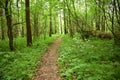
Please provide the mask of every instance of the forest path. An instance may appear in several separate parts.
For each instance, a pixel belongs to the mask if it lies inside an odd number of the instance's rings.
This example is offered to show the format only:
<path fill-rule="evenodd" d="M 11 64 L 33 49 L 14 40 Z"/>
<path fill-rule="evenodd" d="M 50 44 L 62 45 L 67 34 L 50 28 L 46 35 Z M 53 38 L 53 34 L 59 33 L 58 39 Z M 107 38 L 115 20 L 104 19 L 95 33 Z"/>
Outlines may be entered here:
<path fill-rule="evenodd" d="M 36 74 L 37 75 L 33 77 L 32 80 L 61 80 L 58 74 L 58 69 L 59 71 L 57 64 L 58 55 L 57 51 L 60 45 L 61 39 L 62 38 L 57 38 L 54 42 L 53 44 L 49 45 L 47 50 L 43 56 L 41 60 L 41 64 L 40 69 L 39 67 Z"/>

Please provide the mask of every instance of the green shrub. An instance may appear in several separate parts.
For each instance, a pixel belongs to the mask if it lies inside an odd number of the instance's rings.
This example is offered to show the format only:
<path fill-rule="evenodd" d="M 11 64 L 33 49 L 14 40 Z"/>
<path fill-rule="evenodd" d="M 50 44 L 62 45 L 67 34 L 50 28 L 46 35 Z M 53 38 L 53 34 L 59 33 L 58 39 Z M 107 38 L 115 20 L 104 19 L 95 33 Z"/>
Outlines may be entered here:
<path fill-rule="evenodd" d="M 112 42 L 114 41 L 110 40 L 105 40 L 97 39 L 91 39 L 85 42 L 79 39 L 78 34 L 72 39 L 67 36 L 63 36 L 63 40 L 61 46 L 59 50 L 60 54 L 58 61 L 58 63 L 61 69 L 60 68 L 60 72 L 61 78 L 62 76 L 64 80 L 119 80 L 120 78 L 119 74 L 120 68 L 117 66 L 120 66 L 120 65 L 119 61 L 120 57 L 118 56 L 120 51 L 119 48 L 114 48 Z M 114 56 L 117 55 L 117 57 Z"/>
<path fill-rule="evenodd" d="M 42 38 L 40 38 L 36 40 L 34 40 L 33 45 L 32 47 L 26 47 L 26 39 L 24 38 L 20 38 L 20 37 L 15 39 L 14 41 L 15 43 L 15 49 L 17 49 L 13 52 L 9 52 L 9 49 L 3 49 L 5 48 L 9 48 L 5 46 L 7 46 L 6 43 L 5 45 L 6 41 L 1 41 L 3 42 L 2 44 L 0 40 L 0 45 L 3 44 L 1 47 L 0 58 L 1 63 L 0 64 L 0 80 L 27 80 L 31 79 L 31 78 L 35 72 L 37 66 L 39 62 L 41 56 L 46 50 L 48 45 L 52 43 L 56 38 L 58 36 L 52 36 L 54 37 L 50 37 L 45 40 Z"/>

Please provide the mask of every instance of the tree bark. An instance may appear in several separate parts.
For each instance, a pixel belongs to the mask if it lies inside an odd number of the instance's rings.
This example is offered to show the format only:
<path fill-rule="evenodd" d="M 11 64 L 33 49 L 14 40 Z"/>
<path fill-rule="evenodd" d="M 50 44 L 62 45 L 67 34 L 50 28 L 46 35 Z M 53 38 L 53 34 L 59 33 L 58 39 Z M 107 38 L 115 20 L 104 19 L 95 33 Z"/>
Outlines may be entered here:
<path fill-rule="evenodd" d="M 38 25 L 39 15 L 36 14 L 39 14 L 37 10 L 38 9 L 37 6 L 38 8 L 37 3 L 39 2 L 35 1 L 35 5 L 34 18 L 34 30 L 33 35 L 34 33 L 34 38 L 37 38 L 39 35 L 39 30 Z"/>
<path fill-rule="evenodd" d="M 106 17 L 105 12 L 105 2 L 106 1 L 102 0 L 103 4 L 102 2 L 102 10 L 103 14 L 101 18 L 102 18 L 102 22 L 101 20 L 102 24 L 101 22 L 101 28 L 102 32 L 105 32 L 105 18 L 106 20 L 105 15 Z"/>
<path fill-rule="evenodd" d="M 50 25 L 49 36 L 51 37 L 53 32 L 52 27 L 52 11 L 51 4 L 51 0 L 50 3 Z"/>
<path fill-rule="evenodd" d="M 30 6 L 29 8 L 30 4 L 29 0 L 25 0 L 25 4 L 26 12 L 26 24 L 27 36 L 27 46 L 29 46 L 29 48 L 32 44 L 32 36 L 31 31 L 30 18 Z"/>
<path fill-rule="evenodd" d="M 61 34 L 63 33 L 62 24 L 62 15 L 61 14 L 62 14 L 60 9 L 60 28 Z"/>
<path fill-rule="evenodd" d="M 39 36 L 39 32 L 38 25 L 38 19 L 39 15 L 38 17 L 36 11 L 34 14 L 34 36 L 35 38 Z"/>
<path fill-rule="evenodd" d="M 54 24 L 55 28 L 54 32 L 56 35 L 57 31 L 57 24 L 56 20 L 57 20 L 55 15 L 54 20 Z"/>
<path fill-rule="evenodd" d="M 5 22 L 3 17 L 1 17 L 1 39 L 4 40 L 5 38 Z"/>
<path fill-rule="evenodd" d="M 65 0 L 64 0 L 64 34 L 67 34 L 67 30 L 66 19 L 66 9 L 65 8 L 66 8 L 65 4 Z"/>
<path fill-rule="evenodd" d="M 13 35 L 12 28 L 13 30 L 12 23 L 12 17 L 11 6 L 11 2 L 8 1 L 10 0 L 6 0 L 5 3 L 5 12 L 7 23 L 8 30 L 7 34 L 8 32 L 9 43 L 9 47 L 12 52 L 14 50 L 14 46 L 13 43 L 14 45 L 13 40 Z M 10 3 L 10 5 L 7 4 Z"/>
<path fill-rule="evenodd" d="M 113 7 L 114 11 L 115 15 L 117 19 L 116 24 L 117 24 L 116 26 L 113 22 L 116 20 L 112 21 L 112 25 L 113 24 L 115 29 L 113 30 L 115 31 L 114 40 L 115 45 L 120 46 L 120 2 L 118 0 L 116 3 L 116 0 L 113 0 L 114 9 Z M 114 16 L 114 14 L 112 15 L 113 16 Z M 116 6 L 116 4 L 117 4 L 117 5 Z M 113 18 L 113 19 L 114 19 L 115 18 Z"/>
<path fill-rule="evenodd" d="M 96 30 L 100 30 L 100 16 L 101 18 L 100 13 L 100 7 L 99 9 L 100 5 L 100 0 L 96 1 L 96 9 L 95 7 L 96 13 Z"/>

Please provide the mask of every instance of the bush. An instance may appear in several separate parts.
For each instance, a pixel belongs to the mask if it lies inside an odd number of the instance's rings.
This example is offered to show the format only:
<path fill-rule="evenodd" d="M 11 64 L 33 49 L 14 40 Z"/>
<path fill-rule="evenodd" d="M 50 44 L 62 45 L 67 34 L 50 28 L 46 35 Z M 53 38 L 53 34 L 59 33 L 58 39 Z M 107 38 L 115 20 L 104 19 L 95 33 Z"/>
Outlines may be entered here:
<path fill-rule="evenodd" d="M 118 54 L 120 51 L 120 50 L 113 48 L 112 41 L 113 40 L 107 40 L 95 39 L 91 39 L 85 42 L 76 37 L 76 36 L 72 39 L 67 36 L 64 36 L 63 39 L 61 46 L 59 50 L 60 54 L 58 61 L 58 63 L 61 69 L 60 70 L 61 77 L 63 77 L 63 80 L 119 80 L 120 78 L 118 75 L 120 68 L 117 66 L 120 66 L 120 64 L 118 60 L 120 57 L 116 59 L 115 56 L 117 51 Z M 114 62 L 111 60 L 115 59 Z"/>
<path fill-rule="evenodd" d="M 47 48 L 48 44 L 50 44 L 55 40 L 57 36 L 52 36 L 54 37 L 48 38 L 45 40 L 42 38 L 38 39 L 33 42 L 33 46 L 31 47 L 26 47 L 25 38 L 19 38 L 15 39 L 15 46 L 16 50 L 14 52 L 10 52 L 6 49 L 7 50 L 3 52 L 1 51 L 6 50 L 3 48 L 6 48 L 6 44 L 3 44 L 1 48 L 0 57 L 0 62 L 1 60 L 0 67 L 0 80 L 27 80 L 31 79 L 31 78 L 35 72 L 37 66 L 39 62 L 41 56 L 45 51 Z M 2 41 L 3 43 L 7 42 L 5 41 L 6 42 Z M 1 43 L 0 44 L 1 46 Z"/>

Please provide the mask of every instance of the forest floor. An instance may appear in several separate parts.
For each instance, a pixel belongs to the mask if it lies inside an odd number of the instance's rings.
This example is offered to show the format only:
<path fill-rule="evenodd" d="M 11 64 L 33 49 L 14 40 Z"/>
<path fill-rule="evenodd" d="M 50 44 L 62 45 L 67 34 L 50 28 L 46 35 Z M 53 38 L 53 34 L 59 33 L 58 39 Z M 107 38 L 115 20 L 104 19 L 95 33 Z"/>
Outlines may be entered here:
<path fill-rule="evenodd" d="M 58 73 L 59 69 L 57 65 L 58 54 L 57 51 L 60 45 L 61 39 L 62 38 L 57 38 L 55 42 L 54 40 L 54 43 L 50 44 L 52 45 L 49 45 L 47 50 L 41 59 L 41 61 L 39 62 L 41 62 L 40 66 L 37 70 L 36 75 L 31 79 L 34 80 L 61 80 L 59 74 Z"/>

